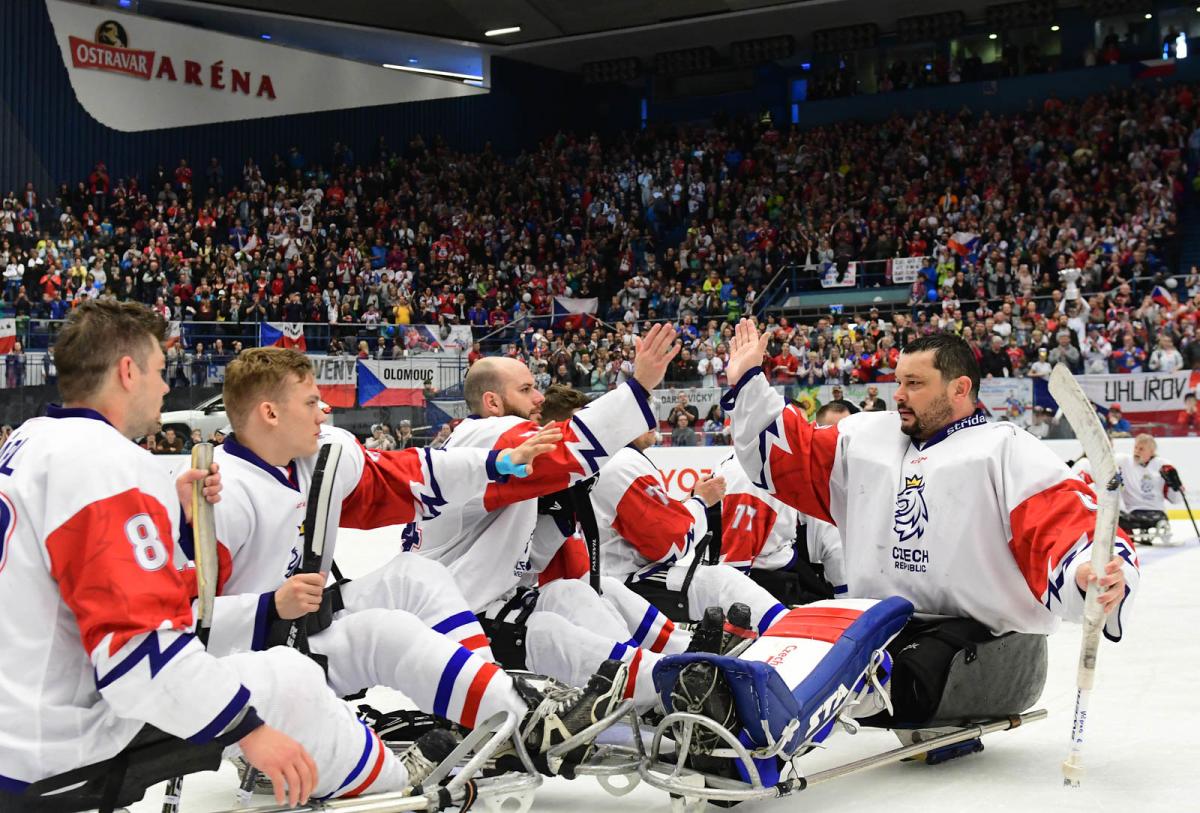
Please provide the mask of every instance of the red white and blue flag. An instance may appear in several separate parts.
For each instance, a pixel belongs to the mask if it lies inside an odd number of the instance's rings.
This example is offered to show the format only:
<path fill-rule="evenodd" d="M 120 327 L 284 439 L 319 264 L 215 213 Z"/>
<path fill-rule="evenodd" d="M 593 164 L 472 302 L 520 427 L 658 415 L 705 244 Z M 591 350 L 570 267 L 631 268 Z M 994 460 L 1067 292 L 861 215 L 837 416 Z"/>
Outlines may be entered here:
<path fill-rule="evenodd" d="M 1174 75 L 1177 69 L 1176 60 L 1170 58 L 1139 61 L 1131 65 L 1131 74 L 1134 79 L 1148 79 L 1165 77 Z"/>
<path fill-rule="evenodd" d="M 306 352 L 306 343 L 303 324 L 287 322 L 265 322 L 260 324 L 259 339 L 261 347 L 275 346 L 296 350 L 302 352 Z"/>
<path fill-rule="evenodd" d="M 1154 302 L 1164 307 L 1173 307 L 1175 304 L 1175 299 L 1168 289 L 1161 285 L 1155 285 L 1151 292 L 1151 297 Z"/>
<path fill-rule="evenodd" d="M 0 319 L 0 354 L 5 354 L 10 353 L 15 349 L 16 339 L 15 319 L 9 318 L 5 319 Z"/>
<path fill-rule="evenodd" d="M 955 232 L 948 241 L 948 247 L 964 257 L 974 253 L 979 241 L 979 235 L 974 233 L 966 232 Z"/>
<path fill-rule="evenodd" d="M 555 296 L 553 304 L 553 326 L 568 330 L 574 330 L 590 327 L 598 310 L 598 298 L 575 298 L 559 296 Z"/>
<path fill-rule="evenodd" d="M 359 405 L 364 407 L 387 406 L 424 406 L 424 378 L 425 372 L 414 369 L 403 362 L 371 360 L 357 360 L 357 384 Z"/>

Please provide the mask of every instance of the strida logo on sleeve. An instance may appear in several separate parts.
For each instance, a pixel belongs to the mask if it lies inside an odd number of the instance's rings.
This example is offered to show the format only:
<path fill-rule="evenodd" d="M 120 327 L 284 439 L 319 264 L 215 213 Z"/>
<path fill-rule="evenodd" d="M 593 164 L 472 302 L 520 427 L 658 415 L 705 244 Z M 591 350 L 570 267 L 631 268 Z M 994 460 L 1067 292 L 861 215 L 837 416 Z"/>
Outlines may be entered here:
<path fill-rule="evenodd" d="M 916 572 L 925 572 L 930 553 L 922 547 L 915 547 L 923 537 L 929 519 L 927 506 L 924 497 L 924 479 L 920 476 L 905 476 L 903 489 L 897 494 L 894 515 L 893 530 L 897 534 L 898 544 L 893 547 L 892 552 L 895 569 Z"/>

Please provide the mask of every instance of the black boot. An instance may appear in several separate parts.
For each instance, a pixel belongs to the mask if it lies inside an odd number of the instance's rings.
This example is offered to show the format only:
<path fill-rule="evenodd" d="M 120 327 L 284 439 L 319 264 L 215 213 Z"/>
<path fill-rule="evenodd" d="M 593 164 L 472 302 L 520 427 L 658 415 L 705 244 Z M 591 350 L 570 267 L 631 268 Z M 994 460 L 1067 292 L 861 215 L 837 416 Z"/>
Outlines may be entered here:
<path fill-rule="evenodd" d="M 548 750 L 608 716 L 622 700 L 627 681 L 628 665 L 618 660 L 606 660 L 590 679 L 585 689 L 569 688 L 555 682 L 548 682 L 539 689 L 524 681 L 513 682 L 531 709 L 521 726 L 521 735 L 533 758 L 545 754 Z M 591 752 L 594 743 L 588 741 L 565 756 L 564 762 L 569 765 L 581 764 Z"/>
<path fill-rule="evenodd" d="M 698 626 L 693 630 L 692 637 L 686 651 L 690 653 L 709 653 L 718 654 L 722 652 L 725 621 L 725 614 L 720 607 L 714 606 L 706 609 Z"/>
<path fill-rule="evenodd" d="M 739 602 L 731 605 L 724 625 L 724 634 L 722 638 L 721 654 L 727 653 L 747 639 L 752 640 L 757 637 L 757 633 L 753 628 L 751 621 L 751 612 L 749 606 Z"/>

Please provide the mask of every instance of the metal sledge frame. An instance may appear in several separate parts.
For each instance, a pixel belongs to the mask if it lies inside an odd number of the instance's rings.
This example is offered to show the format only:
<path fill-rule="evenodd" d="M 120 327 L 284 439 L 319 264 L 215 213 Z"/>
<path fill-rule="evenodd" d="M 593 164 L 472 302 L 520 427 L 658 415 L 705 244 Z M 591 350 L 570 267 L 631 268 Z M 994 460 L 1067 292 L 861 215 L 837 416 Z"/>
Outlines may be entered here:
<path fill-rule="evenodd" d="M 1045 719 L 1048 713 L 1043 709 L 1036 709 L 1006 718 L 970 724 L 926 740 L 805 776 L 795 762 L 801 752 L 789 760 L 784 770 L 787 778 L 771 786 L 763 785 L 751 754 L 764 756 L 758 752 L 751 752 L 727 729 L 704 716 L 682 712 L 669 715 L 658 725 L 648 754 L 639 769 L 640 778 L 651 786 L 688 800 L 741 802 L 782 797 L 814 785 L 854 773 L 898 762 L 926 752 Z M 688 741 L 697 724 L 711 731 L 724 741 L 746 770 L 750 783 L 685 768 Z M 683 724 L 683 741 L 677 749 L 678 756 L 673 766 L 659 759 L 661 742 L 668 730 L 679 724 Z M 701 779 L 705 786 L 687 782 L 686 778 Z M 671 768 L 670 774 L 663 772 L 661 768 Z"/>
<path fill-rule="evenodd" d="M 294 810 L 333 811 L 340 813 L 398 813 L 402 811 L 434 811 L 472 799 L 497 812 L 503 809 L 512 813 L 526 813 L 532 804 L 534 792 L 544 781 L 535 767 L 519 734 L 519 722 L 514 712 L 505 712 L 494 716 L 473 730 L 435 769 L 421 785 L 430 789 L 418 794 L 391 792 L 365 795 L 360 797 L 317 802 L 298 808 L 279 806 L 255 808 L 253 813 L 283 813 Z M 525 772 L 478 779 L 472 779 L 504 743 L 511 743 Z M 520 806 L 513 808 L 504 806 L 509 799 L 516 799 Z M 234 808 L 221 813 L 245 813 L 242 809 Z M 459 769 L 459 762 L 470 753 L 470 758 Z M 458 767 L 458 773 L 449 776 Z"/>
<path fill-rule="evenodd" d="M 633 747 L 609 744 L 596 746 L 596 753 L 585 762 L 573 767 L 572 772 L 575 776 L 593 776 L 604 789 L 613 796 L 623 796 L 633 790 L 640 781 L 639 769 L 646 756 L 641 737 L 638 715 L 630 698 L 623 701 L 608 715 L 550 749 L 546 753 L 547 765 L 555 775 L 561 770 L 566 755 L 576 748 L 583 746 L 592 741 L 604 731 L 623 720 L 628 720 L 632 733 Z M 611 777 L 622 776 L 629 780 L 628 785 L 618 786 L 611 783 Z"/>

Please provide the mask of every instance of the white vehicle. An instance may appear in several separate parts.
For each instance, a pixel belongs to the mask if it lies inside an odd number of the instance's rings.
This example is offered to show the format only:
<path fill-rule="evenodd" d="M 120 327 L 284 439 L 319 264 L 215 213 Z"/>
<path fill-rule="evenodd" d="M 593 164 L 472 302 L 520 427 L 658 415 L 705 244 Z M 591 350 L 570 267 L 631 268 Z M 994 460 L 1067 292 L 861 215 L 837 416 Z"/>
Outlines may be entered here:
<path fill-rule="evenodd" d="M 208 441 L 215 431 L 228 429 L 228 421 L 222 395 L 217 395 L 199 403 L 190 409 L 167 412 L 162 413 L 160 421 L 163 429 L 174 428 L 177 436 L 186 439 L 193 429 L 200 429 L 202 438 Z"/>

